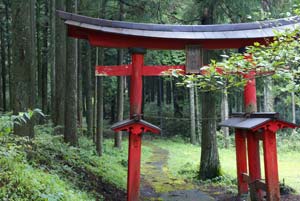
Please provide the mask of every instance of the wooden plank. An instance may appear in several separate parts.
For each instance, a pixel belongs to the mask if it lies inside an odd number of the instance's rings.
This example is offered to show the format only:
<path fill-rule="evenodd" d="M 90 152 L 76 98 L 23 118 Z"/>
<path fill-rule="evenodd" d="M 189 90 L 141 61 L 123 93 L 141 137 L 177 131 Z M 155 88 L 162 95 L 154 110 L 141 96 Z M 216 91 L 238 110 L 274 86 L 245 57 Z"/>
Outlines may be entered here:
<path fill-rule="evenodd" d="M 247 131 L 247 141 L 248 153 L 249 171 L 250 179 L 250 183 L 254 183 L 256 180 L 260 180 L 261 178 L 260 156 L 259 151 L 259 140 L 257 139 L 252 131 Z M 251 200 L 255 201 L 258 200 L 262 200 L 262 191 L 259 189 L 255 189 L 253 185 L 250 185 L 250 192 Z"/>
<path fill-rule="evenodd" d="M 126 65 L 112 66 L 97 66 L 96 69 L 96 76 L 130 76 L 132 73 L 132 65 L 130 64 Z M 167 73 L 168 71 L 178 69 L 180 74 L 185 74 L 185 66 L 183 65 L 180 65 L 176 66 L 143 66 L 142 71 L 142 75 L 145 76 L 163 76 L 165 71 Z"/>
<path fill-rule="evenodd" d="M 248 182 L 244 180 L 244 174 L 247 174 L 247 162 L 246 139 L 242 132 L 244 132 L 242 130 L 238 129 L 236 129 L 235 134 L 236 154 L 237 173 L 238 187 L 238 191 L 239 195 L 246 194 L 248 193 Z"/>
<path fill-rule="evenodd" d="M 143 69 L 143 75 L 146 76 L 157 76 L 164 75 L 164 73 L 168 73 L 168 70 L 171 73 L 170 71 L 173 70 L 178 69 L 180 74 L 185 74 L 185 66 L 183 65 L 180 65 L 176 66 L 144 66 Z"/>
<path fill-rule="evenodd" d="M 278 172 L 277 152 L 276 143 L 276 133 L 268 130 L 266 130 L 264 134 L 263 146 L 264 152 L 265 173 L 266 180 L 267 200 L 270 201 L 279 201 L 280 199 L 279 179 Z"/>
<path fill-rule="evenodd" d="M 95 71 L 96 76 L 130 76 L 131 74 L 132 65 L 130 64 L 126 65 L 112 66 L 96 66 L 96 73 Z"/>
<path fill-rule="evenodd" d="M 200 70 L 200 69 L 203 65 L 203 48 L 199 45 L 187 45 L 186 48 L 186 73 L 189 74 L 199 74 Z"/>

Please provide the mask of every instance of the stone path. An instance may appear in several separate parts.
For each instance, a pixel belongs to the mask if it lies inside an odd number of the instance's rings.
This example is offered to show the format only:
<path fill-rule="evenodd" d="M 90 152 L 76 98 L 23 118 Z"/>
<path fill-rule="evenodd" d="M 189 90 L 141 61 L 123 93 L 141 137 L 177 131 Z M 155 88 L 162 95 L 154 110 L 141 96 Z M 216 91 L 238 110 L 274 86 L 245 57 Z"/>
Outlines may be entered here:
<path fill-rule="evenodd" d="M 211 201 L 215 199 L 197 189 L 197 186 L 186 182 L 181 179 L 175 178 L 170 175 L 168 169 L 167 164 L 169 155 L 168 151 L 152 144 L 148 144 L 145 146 L 149 146 L 152 148 L 153 152 L 152 156 L 149 159 L 142 167 L 141 192 L 141 196 L 142 200 L 147 201 L 153 201 L 157 200 L 164 201 Z"/>

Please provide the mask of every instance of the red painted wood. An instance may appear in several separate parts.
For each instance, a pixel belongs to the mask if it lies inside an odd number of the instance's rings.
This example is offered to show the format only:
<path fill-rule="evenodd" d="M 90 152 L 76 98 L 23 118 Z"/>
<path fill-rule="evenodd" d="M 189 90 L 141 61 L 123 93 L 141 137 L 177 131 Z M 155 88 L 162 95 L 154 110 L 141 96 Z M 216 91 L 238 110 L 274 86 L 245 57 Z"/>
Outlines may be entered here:
<path fill-rule="evenodd" d="M 243 181 L 243 175 L 241 174 L 246 173 L 247 175 L 247 158 L 246 143 L 246 139 L 244 135 L 242 130 L 238 129 L 236 129 L 235 134 L 236 156 L 237 171 L 238 189 L 238 194 L 240 195 L 249 193 L 248 192 L 248 186 L 247 182 Z"/>
<path fill-rule="evenodd" d="M 257 110 L 256 92 L 256 86 L 255 75 L 256 75 L 255 71 L 248 72 L 250 73 L 243 76 L 247 79 L 248 79 L 246 84 L 244 88 L 244 99 L 245 111 L 248 112 L 256 112 Z"/>
<path fill-rule="evenodd" d="M 141 150 L 141 142 L 142 130 L 140 134 L 134 133 L 129 133 L 129 145 L 128 168 L 127 191 L 127 201 L 139 201 L 140 174 L 140 170 Z M 142 89 L 143 85 L 142 80 L 142 69 L 144 61 L 144 54 L 132 54 L 132 71 L 130 83 L 130 119 L 134 118 L 135 115 L 139 116 L 141 115 L 142 101 Z"/>
<path fill-rule="evenodd" d="M 184 74 L 185 72 L 185 67 L 184 65 L 172 66 L 161 66 L 158 65 L 154 66 L 144 66 L 143 69 L 143 75 L 146 76 L 156 76 L 163 75 L 164 72 L 166 72 L 166 73 L 171 70 L 179 69 L 180 71 L 180 73 Z"/>
<path fill-rule="evenodd" d="M 139 201 L 139 197 L 140 179 L 140 170 L 141 152 L 141 148 L 142 134 L 137 134 L 129 133 L 129 145 L 128 152 L 129 150 L 128 161 L 128 168 L 127 189 L 127 201 Z"/>
<path fill-rule="evenodd" d="M 132 64 L 127 64 L 129 65 L 111 66 L 97 66 L 96 69 L 96 75 L 101 76 L 130 76 L 132 73 Z M 179 69 L 180 71 L 180 73 L 184 74 L 185 70 L 185 66 L 184 65 L 172 66 L 160 66 L 156 65 L 158 66 L 143 66 L 142 69 L 142 75 L 145 76 L 158 76 L 163 75 L 164 72 L 167 72 L 166 73 L 171 70 Z"/>
<path fill-rule="evenodd" d="M 112 66 L 96 66 L 96 75 L 99 76 L 130 76 L 131 74 L 132 65 L 130 64 L 126 65 Z"/>
<path fill-rule="evenodd" d="M 278 174 L 277 150 L 276 145 L 276 133 L 268 130 L 266 130 L 264 134 L 263 146 L 264 152 L 265 173 L 267 190 L 267 200 L 270 201 L 279 201 L 280 199 L 279 179 Z"/>
<path fill-rule="evenodd" d="M 251 45 L 255 42 L 258 42 L 262 44 L 266 44 L 271 42 L 272 38 L 264 39 L 266 38 L 254 39 L 218 39 L 220 40 L 212 39 L 203 40 L 189 39 L 175 39 L 148 37 L 142 37 L 130 36 L 108 33 L 76 27 L 68 25 L 68 35 L 72 37 L 78 38 L 85 39 L 89 40 L 90 44 L 95 46 L 119 48 L 142 47 L 148 49 L 159 49 L 176 50 L 185 49 L 187 45 L 200 45 L 206 49 L 222 49 L 239 48 Z"/>
<path fill-rule="evenodd" d="M 250 183 L 256 182 L 254 181 L 259 180 L 261 179 L 260 154 L 259 156 L 259 139 L 255 137 L 254 133 L 251 132 L 253 131 L 247 131 L 247 137 L 248 157 L 249 169 Z M 251 198 L 253 200 L 262 200 L 262 191 L 260 190 L 256 190 L 255 193 L 255 195 L 252 195 Z"/>
<path fill-rule="evenodd" d="M 142 88 L 143 84 L 142 79 L 142 72 L 144 61 L 144 55 L 142 54 L 133 54 L 132 57 L 132 71 L 130 83 L 130 117 L 133 118 L 133 115 L 139 115 L 141 114 L 142 98 Z"/>
<path fill-rule="evenodd" d="M 295 129 L 298 126 L 292 123 L 287 122 L 279 120 L 274 120 L 276 121 L 271 121 L 266 124 L 260 125 L 254 128 L 252 128 L 253 131 L 257 131 L 263 129 L 263 130 L 267 130 L 271 131 L 275 133 L 280 129 L 289 128 Z"/>

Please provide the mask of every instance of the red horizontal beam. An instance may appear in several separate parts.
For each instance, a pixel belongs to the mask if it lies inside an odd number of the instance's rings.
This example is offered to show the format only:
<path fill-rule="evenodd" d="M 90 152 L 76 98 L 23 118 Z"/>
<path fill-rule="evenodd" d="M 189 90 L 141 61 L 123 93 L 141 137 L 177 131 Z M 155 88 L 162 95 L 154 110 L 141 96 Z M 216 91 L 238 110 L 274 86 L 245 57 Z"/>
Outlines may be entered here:
<path fill-rule="evenodd" d="M 128 65 L 105 66 L 97 66 L 96 69 L 96 76 L 130 76 L 132 72 L 131 71 L 131 64 L 126 64 Z M 157 65 L 153 66 L 143 66 L 142 76 L 160 76 L 164 74 L 164 72 L 167 72 L 171 70 L 175 70 L 177 69 L 181 71 L 180 74 L 185 74 L 185 65 L 166 66 L 162 65 Z M 275 74 L 274 73 L 274 71 L 267 71 L 265 72 L 256 72 L 256 76 L 269 75 Z M 216 70 L 219 74 L 223 74 L 224 72 L 222 67 L 217 67 Z M 204 68 L 204 69 L 199 70 L 199 74 L 205 75 L 208 71 Z M 235 72 L 233 73 L 230 74 L 240 74 L 242 73 Z"/>
<path fill-rule="evenodd" d="M 132 73 L 132 65 L 130 64 L 126 65 L 110 66 L 97 66 L 96 68 L 96 72 L 95 72 L 97 76 L 130 76 Z M 180 65 L 176 66 L 143 66 L 142 73 L 143 76 L 160 76 L 164 74 L 162 73 L 172 70 L 177 69 L 181 70 L 182 74 L 185 72 L 185 66 L 183 65 Z"/>
<path fill-rule="evenodd" d="M 96 76 L 130 76 L 131 74 L 132 65 L 130 64 L 126 65 L 110 66 L 96 66 Z"/>
<path fill-rule="evenodd" d="M 168 71 L 177 69 L 181 70 L 182 74 L 186 73 L 185 72 L 185 66 L 183 65 L 180 65 L 176 66 L 145 66 L 143 67 L 143 71 L 142 71 L 144 76 L 159 76 L 164 74 L 164 72 L 168 72 Z"/>

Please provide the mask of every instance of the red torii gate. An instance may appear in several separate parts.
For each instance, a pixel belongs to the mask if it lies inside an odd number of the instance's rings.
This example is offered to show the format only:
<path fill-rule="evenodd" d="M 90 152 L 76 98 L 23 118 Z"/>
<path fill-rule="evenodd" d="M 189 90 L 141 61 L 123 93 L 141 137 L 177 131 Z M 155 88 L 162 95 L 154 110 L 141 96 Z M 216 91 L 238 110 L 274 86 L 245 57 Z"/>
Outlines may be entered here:
<path fill-rule="evenodd" d="M 255 42 L 266 44 L 274 38 L 273 28 L 281 31 L 287 28 L 293 29 L 295 24 L 300 24 L 300 18 L 296 17 L 269 21 L 250 23 L 214 25 L 166 25 L 134 23 L 97 19 L 65 12 L 61 11 L 57 11 L 59 16 L 63 19 L 68 27 L 68 35 L 75 38 L 86 39 L 94 46 L 121 48 L 134 48 L 132 52 L 132 64 L 111 67 L 107 66 L 98 66 L 96 72 L 99 75 L 118 76 L 131 76 L 130 97 L 130 119 L 125 121 L 119 122 L 111 127 L 116 131 L 125 130 L 129 132 L 129 148 L 128 171 L 127 196 L 127 201 L 137 201 L 139 197 L 140 173 L 141 141 L 141 136 L 143 132 L 149 131 L 158 134 L 161 129 L 141 119 L 142 89 L 142 76 L 156 76 L 171 69 L 182 69 L 186 73 L 199 73 L 199 67 L 203 65 L 202 54 L 204 49 L 212 49 L 239 48 L 251 45 Z M 186 66 L 144 66 L 144 49 L 187 49 L 187 62 Z M 239 194 L 247 193 L 249 183 L 242 178 L 247 175 L 247 163 L 245 145 L 246 136 L 236 133 L 237 155 L 237 174 L 238 178 Z M 256 104 L 255 75 L 250 73 L 249 81 L 245 88 L 245 108 L 251 108 Z M 259 156 L 257 151 L 252 154 L 248 151 L 248 156 L 255 161 L 249 165 L 250 182 L 261 179 L 260 168 L 258 164 Z M 271 177 L 272 185 L 279 186 L 277 165 L 266 166 L 270 167 L 267 177 Z M 269 138 L 267 134 L 264 138 L 265 145 L 269 147 L 276 156 L 276 146 L 274 146 L 274 134 Z M 267 188 L 268 198 L 269 201 L 274 201 L 279 200 L 279 187 L 277 187 L 271 193 L 271 189 Z M 248 150 L 259 150 L 257 140 L 252 143 L 253 135 L 247 135 Z M 272 164 L 277 163 L 277 159 L 273 157 Z M 258 199 L 261 192 L 256 191 Z M 268 174 L 270 172 L 276 175 Z M 242 154 L 238 153 L 242 150 Z M 265 157 L 266 164 L 268 162 Z"/>
<path fill-rule="evenodd" d="M 119 122 L 113 125 L 112 128 L 115 132 L 122 131 L 127 131 L 129 134 L 129 144 L 128 167 L 127 190 L 127 194 L 128 200 L 132 201 L 139 200 L 140 174 L 141 148 L 142 137 L 142 133 L 147 132 L 151 132 L 155 134 L 159 134 L 161 129 L 143 120 L 142 119 L 142 91 L 143 87 L 142 76 L 157 76 L 162 75 L 163 72 L 173 69 L 180 69 L 184 70 L 184 66 L 144 66 L 144 55 L 146 52 L 144 49 L 138 48 L 131 49 L 132 57 L 132 64 L 127 65 L 113 66 L 96 66 L 96 75 L 115 76 L 130 76 L 130 119 Z"/>

